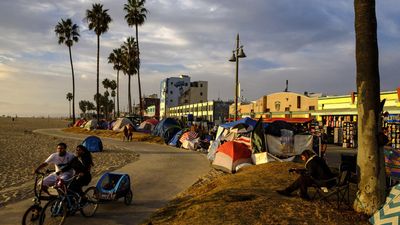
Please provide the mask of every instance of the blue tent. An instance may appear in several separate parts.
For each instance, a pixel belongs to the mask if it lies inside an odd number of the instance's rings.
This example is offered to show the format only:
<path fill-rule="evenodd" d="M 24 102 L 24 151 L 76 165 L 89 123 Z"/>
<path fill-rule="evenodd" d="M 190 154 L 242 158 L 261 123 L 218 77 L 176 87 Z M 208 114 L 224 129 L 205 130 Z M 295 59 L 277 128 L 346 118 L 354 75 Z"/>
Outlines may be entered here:
<path fill-rule="evenodd" d="M 161 137 L 164 139 L 165 143 L 169 143 L 169 141 L 173 138 L 175 134 L 181 130 L 181 126 L 180 126 L 179 122 L 171 118 L 166 118 L 162 120 L 161 120 L 152 131 L 152 135 Z"/>
<path fill-rule="evenodd" d="M 103 148 L 102 142 L 100 138 L 96 136 L 89 136 L 83 141 L 82 145 L 86 147 L 90 152 L 100 152 L 104 149 Z"/>
<path fill-rule="evenodd" d="M 257 121 L 248 117 L 235 121 L 229 123 L 221 124 L 220 126 L 226 129 L 229 128 L 236 126 L 234 125 L 242 124 L 246 124 L 252 126 L 254 128 L 257 122 Z"/>
<path fill-rule="evenodd" d="M 169 145 L 172 146 L 177 146 L 179 139 L 182 135 L 184 130 L 183 129 L 181 130 L 175 134 L 175 136 L 170 140 Z"/>

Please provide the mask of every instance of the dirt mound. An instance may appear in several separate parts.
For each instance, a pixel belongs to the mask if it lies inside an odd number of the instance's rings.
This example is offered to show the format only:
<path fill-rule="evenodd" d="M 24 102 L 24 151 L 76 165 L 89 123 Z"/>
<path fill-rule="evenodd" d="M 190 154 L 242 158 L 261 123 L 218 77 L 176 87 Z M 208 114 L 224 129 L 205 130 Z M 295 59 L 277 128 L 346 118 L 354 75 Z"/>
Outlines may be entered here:
<path fill-rule="evenodd" d="M 282 189 L 291 183 L 298 175 L 288 173 L 288 169 L 294 167 L 299 167 L 302 165 L 290 162 L 279 163 L 275 162 L 256 166 L 248 167 L 235 174 L 224 174 L 214 171 L 210 174 L 202 179 L 186 191 L 178 196 L 165 207 L 159 210 L 147 221 L 143 224 L 156 224 L 350 224 L 368 224 L 367 220 L 361 215 L 356 213 L 350 209 L 343 209 L 337 210 L 331 205 L 317 200 L 311 201 L 305 201 L 297 196 L 289 197 L 285 197 L 281 196 L 276 193 L 276 189 Z M 354 198 L 355 187 L 352 187 L 352 195 Z"/>

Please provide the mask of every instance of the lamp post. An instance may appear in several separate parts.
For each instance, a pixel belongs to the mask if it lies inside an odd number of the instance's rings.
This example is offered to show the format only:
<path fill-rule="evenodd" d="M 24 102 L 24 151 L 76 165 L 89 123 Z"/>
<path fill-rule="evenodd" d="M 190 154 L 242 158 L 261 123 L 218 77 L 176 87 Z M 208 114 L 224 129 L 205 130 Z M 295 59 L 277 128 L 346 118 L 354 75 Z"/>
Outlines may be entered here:
<path fill-rule="evenodd" d="M 236 49 L 233 50 L 233 54 L 231 58 L 228 60 L 231 62 L 236 62 L 236 66 L 235 83 L 235 111 L 234 120 L 236 121 L 238 117 L 238 94 L 239 90 L 238 83 L 238 76 L 239 62 L 239 58 L 243 58 L 247 56 L 245 54 L 243 51 L 243 45 L 239 47 L 239 34 L 237 34 L 236 43 Z"/>

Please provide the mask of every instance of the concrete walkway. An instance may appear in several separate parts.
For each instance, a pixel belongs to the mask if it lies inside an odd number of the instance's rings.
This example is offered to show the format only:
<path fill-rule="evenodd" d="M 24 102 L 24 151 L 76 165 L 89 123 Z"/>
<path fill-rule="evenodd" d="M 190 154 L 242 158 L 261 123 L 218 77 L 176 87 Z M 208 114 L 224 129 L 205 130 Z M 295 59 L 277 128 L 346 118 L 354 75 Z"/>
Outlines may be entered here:
<path fill-rule="evenodd" d="M 200 153 L 171 147 L 164 145 L 153 144 L 138 142 L 123 142 L 119 140 L 108 138 L 102 138 L 103 143 L 130 150 L 140 154 L 139 160 L 129 164 L 116 171 L 129 174 L 132 183 L 133 195 L 133 200 L 132 205 L 127 206 L 123 203 L 123 199 L 118 201 L 100 205 L 94 217 L 90 218 L 84 218 L 79 213 L 72 217 L 68 217 L 65 224 L 77 224 L 94 225 L 105 224 L 109 225 L 124 224 L 138 224 L 149 217 L 153 212 L 162 207 L 175 196 L 189 187 L 200 177 L 206 174 L 210 169 L 209 163 L 205 155 Z M 24 212 L 32 203 L 30 199 L 8 205 L 0 209 L 0 224 L 20 224 Z M 87 135 L 72 134 L 63 132 L 58 129 L 44 129 L 34 131 L 37 133 L 54 136 L 62 138 L 69 138 L 83 140 Z M 94 177 L 93 181 L 94 183 L 98 180 Z"/>

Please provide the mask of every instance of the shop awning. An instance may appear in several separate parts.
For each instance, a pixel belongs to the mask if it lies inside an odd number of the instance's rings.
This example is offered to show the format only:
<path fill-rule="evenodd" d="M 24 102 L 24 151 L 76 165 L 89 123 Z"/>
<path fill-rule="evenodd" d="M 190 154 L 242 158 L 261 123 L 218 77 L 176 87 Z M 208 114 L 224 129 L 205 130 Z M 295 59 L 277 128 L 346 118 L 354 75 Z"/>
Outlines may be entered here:
<path fill-rule="evenodd" d="M 280 120 L 280 121 L 284 121 L 290 123 L 307 123 L 312 121 L 314 119 L 310 118 L 267 118 L 263 119 L 263 122 L 268 123 L 272 123 L 272 122 Z"/>

